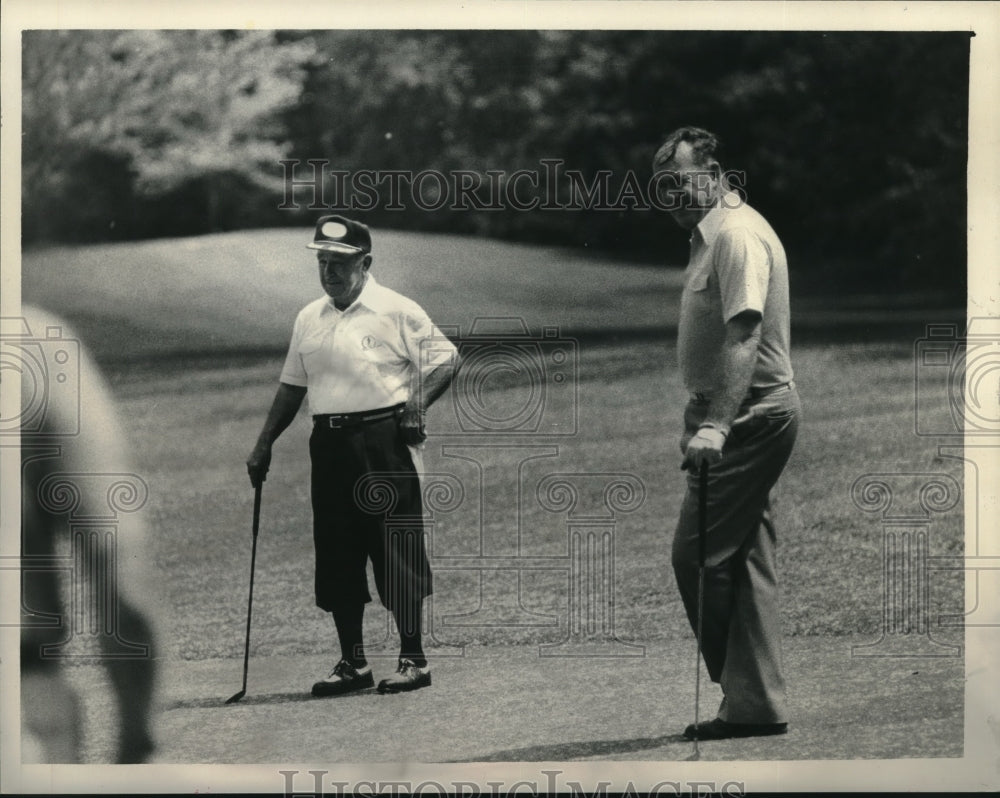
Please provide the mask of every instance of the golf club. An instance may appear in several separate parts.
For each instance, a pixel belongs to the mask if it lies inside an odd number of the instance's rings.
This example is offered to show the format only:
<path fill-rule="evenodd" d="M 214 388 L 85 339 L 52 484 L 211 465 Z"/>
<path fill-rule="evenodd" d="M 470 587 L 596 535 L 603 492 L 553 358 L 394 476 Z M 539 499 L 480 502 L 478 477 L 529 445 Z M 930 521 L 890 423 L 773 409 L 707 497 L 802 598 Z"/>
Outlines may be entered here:
<path fill-rule="evenodd" d="M 708 462 L 702 462 L 699 475 L 698 512 L 698 558 L 699 566 L 698 583 L 696 637 L 697 643 L 696 666 L 696 677 L 694 731 L 694 755 L 697 760 L 699 754 L 698 741 L 698 733 L 700 690 L 701 653 L 702 649 L 702 626 L 706 551 L 707 519 Z"/>
<path fill-rule="evenodd" d="M 244 656 L 242 689 L 228 699 L 225 703 L 229 704 L 237 702 L 246 695 L 247 683 L 252 605 L 255 565 L 256 551 L 259 527 L 262 483 L 258 483 L 255 488 L 252 529 L 252 549 L 249 592 Z"/>

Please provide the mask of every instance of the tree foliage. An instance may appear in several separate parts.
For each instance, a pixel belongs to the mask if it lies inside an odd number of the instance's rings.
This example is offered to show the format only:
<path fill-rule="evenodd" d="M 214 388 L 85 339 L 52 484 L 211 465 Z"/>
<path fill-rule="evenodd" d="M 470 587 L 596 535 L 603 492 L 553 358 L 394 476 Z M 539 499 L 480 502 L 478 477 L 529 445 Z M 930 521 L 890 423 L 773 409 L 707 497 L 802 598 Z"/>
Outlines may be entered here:
<path fill-rule="evenodd" d="M 299 100 L 305 66 L 315 53 L 309 40 L 278 43 L 271 32 L 188 31 L 27 31 L 23 48 L 23 191 L 25 207 L 46 219 L 46 204 L 64 205 L 68 189 L 86 177 L 91 186 L 104 180 L 99 164 L 125 171 L 129 197 L 158 197 L 196 182 L 204 187 L 206 195 L 206 227 L 212 230 L 222 176 L 237 176 L 249 184 L 271 192 L 281 185 L 275 166 L 287 151 L 288 143 L 278 114 Z"/>
<path fill-rule="evenodd" d="M 378 30 L 247 33 L 217 31 L 29 33 L 24 41 L 25 227 L 39 236 L 53 233 L 37 223 L 49 202 L 89 184 L 98 201 L 75 215 L 98 214 L 112 197 L 136 197 L 128 209 L 145 219 L 154 207 L 190 233 L 238 225 L 301 223 L 317 212 L 277 210 L 282 201 L 280 158 L 319 159 L 340 170 L 539 171 L 542 159 L 555 159 L 589 177 L 607 169 L 612 199 L 631 176 L 645 186 L 653 152 L 668 131 L 686 123 L 714 129 L 725 143 L 724 166 L 745 171 L 748 200 L 771 220 L 792 254 L 792 267 L 803 281 L 834 288 L 852 283 L 859 289 L 964 291 L 965 213 L 969 35 L 962 33 Z M 661 213 L 627 205 L 614 209 L 547 212 L 387 209 L 383 205 L 360 215 L 376 225 L 476 233 L 617 251 L 656 262 L 683 263 L 687 241 Z M 215 213 L 191 213 L 189 201 L 208 209 L 215 197 Z M 147 233 L 137 218 L 131 234 Z"/>

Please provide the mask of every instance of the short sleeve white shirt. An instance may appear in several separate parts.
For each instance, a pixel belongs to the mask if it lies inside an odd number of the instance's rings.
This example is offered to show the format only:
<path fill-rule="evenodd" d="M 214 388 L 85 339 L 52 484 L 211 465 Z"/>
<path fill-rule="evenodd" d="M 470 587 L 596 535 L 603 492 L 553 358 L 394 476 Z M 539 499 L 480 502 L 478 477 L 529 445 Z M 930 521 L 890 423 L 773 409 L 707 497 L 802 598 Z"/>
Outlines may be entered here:
<path fill-rule="evenodd" d="M 726 322 L 746 310 L 757 311 L 762 317 L 761 334 L 751 386 L 768 387 L 791 382 L 793 374 L 789 351 L 790 345 L 789 289 L 786 256 L 777 234 L 760 214 L 741 201 L 736 193 L 727 193 L 691 232 L 691 251 L 681 303 L 678 336 L 678 358 L 685 386 L 689 391 L 713 395 L 723 388 L 725 380 L 721 364 Z"/>
<path fill-rule="evenodd" d="M 379 284 L 370 273 L 364 287 L 355 301 L 345 310 L 338 310 L 330 297 L 321 297 L 302 309 L 296 319 L 289 348 L 280 377 L 281 383 L 308 388 L 309 411 L 314 414 L 361 412 L 395 405 L 408 400 L 419 387 L 419 380 L 439 366 L 453 361 L 456 350 L 417 303 Z"/>

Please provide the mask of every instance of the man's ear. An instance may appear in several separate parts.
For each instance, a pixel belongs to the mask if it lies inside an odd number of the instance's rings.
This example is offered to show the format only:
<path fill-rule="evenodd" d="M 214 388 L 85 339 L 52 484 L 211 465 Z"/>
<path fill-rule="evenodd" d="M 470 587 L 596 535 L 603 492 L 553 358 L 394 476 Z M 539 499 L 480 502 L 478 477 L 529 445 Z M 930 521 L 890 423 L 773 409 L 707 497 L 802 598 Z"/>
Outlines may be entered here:
<path fill-rule="evenodd" d="M 371 254 L 366 254 L 364 258 L 362 263 L 362 267 L 364 271 L 368 271 L 372 263 L 372 258 Z"/>

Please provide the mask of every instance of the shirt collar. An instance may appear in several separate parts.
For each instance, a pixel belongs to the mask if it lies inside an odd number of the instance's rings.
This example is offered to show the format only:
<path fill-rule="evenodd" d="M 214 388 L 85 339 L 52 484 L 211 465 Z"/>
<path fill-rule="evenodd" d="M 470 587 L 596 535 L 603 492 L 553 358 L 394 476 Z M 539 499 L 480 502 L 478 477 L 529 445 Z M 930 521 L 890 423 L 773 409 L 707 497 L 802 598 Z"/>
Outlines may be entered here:
<path fill-rule="evenodd" d="M 730 199 L 739 197 L 734 192 L 724 191 L 717 199 L 713 207 L 698 224 L 696 228 L 706 244 L 711 244 L 726 218 L 726 213 L 729 209 L 740 206 L 738 202 L 734 204 Z"/>
<path fill-rule="evenodd" d="M 343 310 L 336 308 L 334 301 L 331 297 L 327 297 L 327 302 L 323 309 L 324 314 L 330 312 L 341 313 L 345 313 L 360 304 L 363 304 L 370 309 L 374 310 L 378 309 L 381 292 L 381 288 L 373 275 L 369 271 L 365 284 L 360 293 L 353 303 Z"/>

